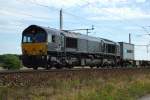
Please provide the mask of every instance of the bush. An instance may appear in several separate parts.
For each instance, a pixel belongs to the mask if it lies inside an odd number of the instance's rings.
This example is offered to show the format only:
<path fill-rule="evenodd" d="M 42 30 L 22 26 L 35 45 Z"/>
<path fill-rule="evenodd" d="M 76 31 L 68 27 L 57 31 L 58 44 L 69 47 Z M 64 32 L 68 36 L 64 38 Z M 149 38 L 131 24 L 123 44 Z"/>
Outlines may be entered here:
<path fill-rule="evenodd" d="M 20 69 L 21 67 L 21 63 L 18 56 L 16 55 L 11 54 L 8 54 L 4 55 L 0 55 L 0 62 L 1 66 L 5 69 L 12 69 L 12 70 L 16 69 Z"/>

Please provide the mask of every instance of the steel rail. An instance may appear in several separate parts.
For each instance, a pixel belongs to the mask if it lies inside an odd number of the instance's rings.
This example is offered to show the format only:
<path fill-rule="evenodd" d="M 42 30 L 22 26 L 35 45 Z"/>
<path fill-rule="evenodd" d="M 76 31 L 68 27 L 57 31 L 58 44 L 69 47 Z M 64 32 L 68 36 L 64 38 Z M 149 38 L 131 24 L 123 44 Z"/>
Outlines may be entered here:
<path fill-rule="evenodd" d="M 13 74 L 17 73 L 15 74 L 24 73 L 37 73 L 52 72 L 62 72 L 67 71 L 65 72 L 69 71 L 67 72 L 80 71 L 92 71 L 90 72 L 95 71 L 103 71 L 107 70 L 110 71 L 108 70 L 113 71 L 130 70 L 135 70 L 146 69 L 150 69 L 150 68 L 122 68 L 118 67 L 120 68 L 116 67 L 114 68 L 80 68 L 66 69 L 51 69 L 47 70 L 43 69 L 35 70 L 30 69 L 20 70 L 4 70 L 0 71 L 0 74 Z"/>

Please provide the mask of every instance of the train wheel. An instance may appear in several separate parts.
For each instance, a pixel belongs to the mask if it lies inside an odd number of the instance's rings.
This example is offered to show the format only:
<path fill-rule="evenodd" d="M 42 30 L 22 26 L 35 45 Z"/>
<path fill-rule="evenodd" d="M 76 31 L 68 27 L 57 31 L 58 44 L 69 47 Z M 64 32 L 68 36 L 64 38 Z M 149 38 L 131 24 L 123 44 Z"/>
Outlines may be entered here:
<path fill-rule="evenodd" d="M 69 65 L 68 67 L 67 65 L 67 68 L 72 69 L 73 67 L 73 65 Z"/>
<path fill-rule="evenodd" d="M 33 69 L 36 70 L 39 68 L 36 66 L 34 66 Z"/>
<path fill-rule="evenodd" d="M 102 63 L 100 67 L 103 68 L 105 67 Z"/>
<path fill-rule="evenodd" d="M 56 65 L 55 68 L 58 69 L 62 69 L 62 66 L 60 65 Z"/>
<path fill-rule="evenodd" d="M 97 65 L 96 68 L 99 68 L 101 66 Z"/>
<path fill-rule="evenodd" d="M 46 70 L 48 70 L 52 68 L 50 67 L 52 66 L 48 65 L 46 66 Z"/>
<path fill-rule="evenodd" d="M 92 70 L 94 66 L 90 66 L 90 67 Z"/>

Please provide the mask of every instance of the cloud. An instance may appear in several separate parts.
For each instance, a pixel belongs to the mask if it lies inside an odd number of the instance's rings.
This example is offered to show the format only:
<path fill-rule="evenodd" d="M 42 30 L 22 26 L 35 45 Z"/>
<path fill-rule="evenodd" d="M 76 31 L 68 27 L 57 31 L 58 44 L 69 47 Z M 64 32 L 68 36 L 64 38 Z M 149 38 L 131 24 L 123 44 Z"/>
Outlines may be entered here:
<path fill-rule="evenodd" d="M 40 20 L 46 20 L 50 19 L 50 15 L 49 17 L 48 14 L 44 13 L 41 12 L 40 14 L 42 14 L 42 16 L 40 16 L 39 17 L 39 12 L 36 11 L 36 12 L 32 10 L 33 11 L 29 11 L 27 12 L 14 9 L 8 9 L 10 8 L 5 9 L 7 8 L 4 8 L 0 9 L 0 14 L 4 16 L 0 16 L 0 17 L 4 17 L 3 18 L 7 16 L 8 17 L 12 19 L 15 18 L 16 20 L 16 17 L 20 19 L 23 19 L 21 18 L 25 19 Z"/>
<path fill-rule="evenodd" d="M 145 3 L 147 1 L 145 0 L 136 0 L 137 3 Z"/>
<path fill-rule="evenodd" d="M 95 4 L 106 5 L 112 5 L 120 3 L 126 3 L 130 1 L 128 0 L 29 0 L 34 4 L 39 4 L 52 7 L 59 8 L 70 8 L 80 6 L 86 6 L 90 4 L 95 5 Z M 21 0 L 24 1 L 26 0 Z"/>
<path fill-rule="evenodd" d="M 117 5 L 121 5 L 125 3 L 132 3 L 128 0 L 31 0 L 28 2 L 27 2 L 24 0 L 18 0 L 19 4 L 23 4 L 24 3 L 27 7 L 31 8 L 32 10 L 32 11 L 30 10 L 26 11 L 30 14 L 26 14 L 23 10 L 22 14 L 25 15 L 29 15 L 27 16 L 33 15 L 34 17 L 34 19 L 39 19 L 42 17 L 40 16 L 39 18 L 39 14 L 38 7 L 50 7 L 47 9 L 56 10 L 59 12 L 59 9 L 61 8 L 67 9 L 71 8 L 82 7 L 82 11 L 86 11 L 82 13 L 86 13 L 89 14 L 88 19 L 91 20 L 122 20 L 123 18 L 126 19 L 132 19 L 137 18 L 135 19 L 144 18 L 150 18 L 150 12 L 146 12 L 141 9 L 137 7 L 131 7 L 127 6 L 117 7 Z M 42 13 L 42 11 L 40 11 L 43 19 L 50 19 L 49 16 L 49 14 L 46 14 L 47 12 Z M 136 0 L 136 2 L 144 2 L 144 0 Z M 36 7 L 36 9 L 32 9 L 34 7 Z M 105 5 L 104 7 L 101 5 Z M 58 9 L 54 9 L 56 8 L 60 8 Z M 91 16 L 92 15 L 94 16 Z"/>
<path fill-rule="evenodd" d="M 139 19 L 150 18 L 150 12 L 146 12 L 137 7 L 138 8 L 123 7 L 110 7 L 102 8 L 90 6 L 90 7 L 86 9 L 86 12 L 88 12 L 92 14 L 93 12 L 94 16 L 92 16 L 88 19 L 95 20 L 118 20 L 133 19 Z"/>
<path fill-rule="evenodd" d="M 48 14 L 43 12 L 38 12 L 38 10 L 36 11 L 31 10 L 29 11 L 22 11 L 18 9 L 8 8 L 4 7 L 2 8 L 0 7 L 1 8 L 0 11 L 1 16 L 0 17 L 0 30 L 3 30 L 3 32 L 9 33 L 9 31 L 17 31 L 26 27 L 27 27 L 27 25 L 36 23 L 34 24 L 39 23 L 45 23 L 49 22 L 49 20 L 53 21 L 51 20 L 55 19 Z M 39 14 L 39 13 L 42 15 L 41 17 Z"/>
<path fill-rule="evenodd" d="M 53 7 L 58 8 L 68 8 L 73 7 L 79 4 L 84 4 L 85 2 L 85 0 L 32 0 L 33 3 L 42 4 L 44 5 Z"/>

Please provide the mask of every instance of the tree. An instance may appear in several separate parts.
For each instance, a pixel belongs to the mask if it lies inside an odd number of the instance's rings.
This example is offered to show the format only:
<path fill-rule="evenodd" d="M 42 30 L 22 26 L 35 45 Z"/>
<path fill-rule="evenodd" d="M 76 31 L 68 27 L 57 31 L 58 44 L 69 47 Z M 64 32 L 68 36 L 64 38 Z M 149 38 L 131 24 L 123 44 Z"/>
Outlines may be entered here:
<path fill-rule="evenodd" d="M 17 55 L 9 54 L 5 54 L 7 55 L 2 55 L 0 56 L 0 60 L 1 66 L 5 69 L 12 69 L 13 70 L 22 68 L 21 67 L 21 63 L 18 56 Z"/>

